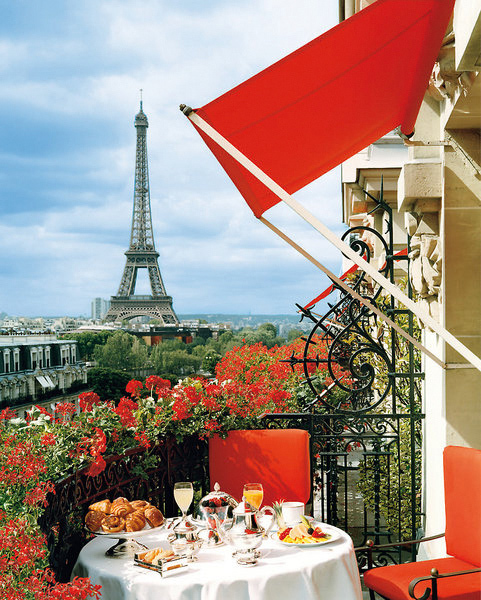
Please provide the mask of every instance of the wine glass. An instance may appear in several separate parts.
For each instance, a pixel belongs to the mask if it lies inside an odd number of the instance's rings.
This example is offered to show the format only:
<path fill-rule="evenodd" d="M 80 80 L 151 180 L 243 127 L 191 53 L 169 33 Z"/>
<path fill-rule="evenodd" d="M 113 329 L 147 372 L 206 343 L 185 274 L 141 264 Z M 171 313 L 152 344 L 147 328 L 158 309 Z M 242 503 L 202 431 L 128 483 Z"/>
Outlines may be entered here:
<path fill-rule="evenodd" d="M 256 509 L 259 509 L 262 503 L 263 499 L 263 487 L 261 483 L 245 483 L 243 490 L 243 495 L 246 500 L 250 505 Z"/>
<path fill-rule="evenodd" d="M 178 482 L 174 484 L 174 498 L 178 506 L 182 513 L 182 520 L 186 519 L 187 510 L 192 502 L 193 498 L 193 486 L 191 482 Z"/>

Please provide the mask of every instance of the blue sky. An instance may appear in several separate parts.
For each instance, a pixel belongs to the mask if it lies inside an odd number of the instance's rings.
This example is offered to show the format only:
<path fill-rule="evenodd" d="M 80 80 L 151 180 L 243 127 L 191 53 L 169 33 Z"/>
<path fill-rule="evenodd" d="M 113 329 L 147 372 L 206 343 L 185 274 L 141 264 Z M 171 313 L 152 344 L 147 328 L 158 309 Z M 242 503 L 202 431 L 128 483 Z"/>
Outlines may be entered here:
<path fill-rule="evenodd" d="M 17 0 L 13 2 L 0 1 L 0 203 L 0 310 L 12 315 L 90 314 L 90 301 L 97 296 L 108 298 L 118 290 L 130 236 L 135 154 L 134 118 L 139 108 L 139 88 L 143 88 L 144 110 L 149 119 L 148 146 L 152 212 L 155 241 L 164 283 L 178 313 L 294 313 L 296 302 L 307 302 L 329 284 L 323 275 L 258 222 L 210 152 L 178 109 L 180 102 L 199 107 L 338 23 L 338 0 L 253 0 L 163 1 Z M 341 232 L 340 174 L 336 169 L 295 196 L 331 227 Z M 302 243 L 336 273 L 340 270 L 340 254 L 289 210 L 277 207 L 268 212 L 270 219 Z M 145 273 L 140 270 L 136 293 L 150 293 Z"/>

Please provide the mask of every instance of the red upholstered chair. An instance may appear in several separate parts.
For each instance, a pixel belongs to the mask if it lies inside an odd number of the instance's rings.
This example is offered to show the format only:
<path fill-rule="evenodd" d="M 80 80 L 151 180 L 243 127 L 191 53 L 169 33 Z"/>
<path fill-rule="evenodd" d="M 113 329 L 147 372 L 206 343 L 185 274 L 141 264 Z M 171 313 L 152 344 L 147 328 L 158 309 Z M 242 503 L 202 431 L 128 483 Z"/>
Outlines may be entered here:
<path fill-rule="evenodd" d="M 371 598 L 375 597 L 373 591 L 388 600 L 409 600 L 413 598 L 424 600 L 481 600 L 481 450 L 454 446 L 447 446 L 444 451 L 444 475 L 446 526 L 445 534 L 447 552 L 449 557 L 431 560 L 374 568 L 364 572 L 364 583 L 371 591 Z M 372 550 L 384 549 L 401 544 L 384 544 L 367 548 L 369 555 L 368 560 L 372 563 Z M 415 541 L 417 542 L 443 536 L 442 535 Z M 367 551 L 365 547 L 356 550 Z"/>
<path fill-rule="evenodd" d="M 217 436 L 209 439 L 209 470 L 211 487 L 218 482 L 222 490 L 240 501 L 244 483 L 259 482 L 263 484 L 264 492 L 263 504 L 269 505 L 281 499 L 288 501 L 300 501 L 306 504 L 309 500 L 311 489 L 310 455 L 309 450 L 309 435 L 307 431 L 296 429 L 274 429 L 270 430 L 231 430 L 225 440 Z"/>

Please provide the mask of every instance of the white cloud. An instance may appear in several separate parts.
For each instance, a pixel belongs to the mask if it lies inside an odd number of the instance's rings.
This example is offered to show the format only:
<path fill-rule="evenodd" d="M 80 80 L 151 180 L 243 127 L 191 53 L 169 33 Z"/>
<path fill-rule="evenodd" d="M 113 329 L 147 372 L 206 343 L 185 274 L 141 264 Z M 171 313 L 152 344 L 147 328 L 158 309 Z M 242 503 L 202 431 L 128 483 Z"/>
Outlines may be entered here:
<path fill-rule="evenodd" d="M 129 1 L 84 0 L 55 15 L 55 36 L 40 27 L 0 33 L 0 56 L 5 77 L 0 90 L 0 104 L 6 123 L 31 116 L 36 122 L 30 134 L 17 139 L 14 125 L 0 147 L 0 178 L 13 189 L 1 199 L 4 212 L 0 229 L 0 250 L 10 269 L 0 273 L 0 310 L 25 314 L 88 313 L 92 297 L 114 295 L 119 284 L 129 240 L 132 207 L 135 148 L 134 116 L 138 109 L 139 88 L 144 88 L 144 109 L 149 118 L 148 149 L 154 234 L 165 285 L 179 312 L 221 311 L 286 312 L 297 302 L 315 296 L 324 277 L 255 219 L 237 191 L 178 108 L 180 101 L 200 106 L 331 27 L 337 20 L 337 2 L 260 0 L 177 3 L 148 0 L 136 5 Z M 340 184 L 336 171 L 299 193 L 298 198 L 334 228 L 340 228 Z M 340 258 L 318 234 L 280 206 L 269 212 L 267 216 L 336 268 Z M 49 142 L 50 155 L 42 150 L 42 141 Z M 13 3 L 10 10 L 22 10 L 21 4 Z"/>

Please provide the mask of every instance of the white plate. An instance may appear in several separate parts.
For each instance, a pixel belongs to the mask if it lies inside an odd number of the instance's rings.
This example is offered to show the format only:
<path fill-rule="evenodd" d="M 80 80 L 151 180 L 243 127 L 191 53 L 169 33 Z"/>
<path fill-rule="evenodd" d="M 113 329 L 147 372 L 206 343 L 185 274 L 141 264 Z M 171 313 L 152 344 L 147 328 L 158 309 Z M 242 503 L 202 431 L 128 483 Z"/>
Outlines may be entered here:
<path fill-rule="evenodd" d="M 327 539 L 323 539 L 319 542 L 307 543 L 304 544 L 300 543 L 292 543 L 283 541 L 278 538 L 278 532 L 272 534 L 270 538 L 281 544 L 285 545 L 289 547 L 301 547 L 303 548 L 316 547 L 327 544 L 339 539 L 340 535 L 338 531 L 327 524 L 323 524 L 318 522 L 312 522 L 313 527 L 320 526 L 324 533 L 328 534 L 330 537 Z"/>
<path fill-rule="evenodd" d="M 92 532 L 89 528 L 85 527 L 88 532 L 96 536 L 114 539 L 134 539 L 150 533 L 155 532 L 161 530 L 164 526 L 165 522 L 159 526 L 155 527 L 151 527 L 147 525 L 141 530 L 130 532 L 122 531 L 114 533 L 109 533 L 101 531 Z"/>

